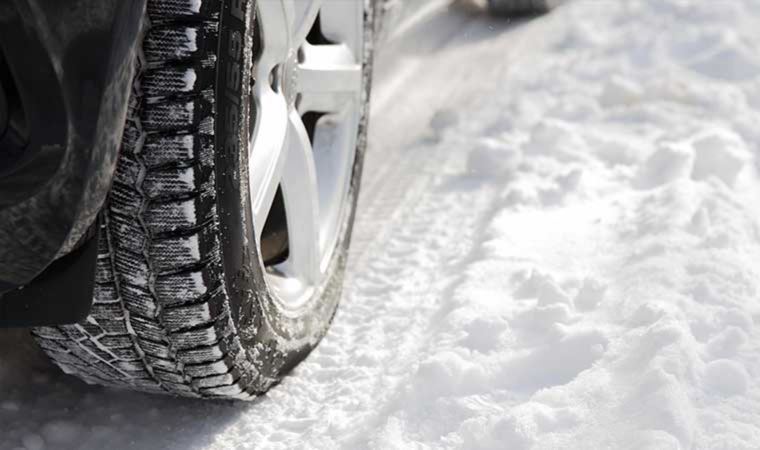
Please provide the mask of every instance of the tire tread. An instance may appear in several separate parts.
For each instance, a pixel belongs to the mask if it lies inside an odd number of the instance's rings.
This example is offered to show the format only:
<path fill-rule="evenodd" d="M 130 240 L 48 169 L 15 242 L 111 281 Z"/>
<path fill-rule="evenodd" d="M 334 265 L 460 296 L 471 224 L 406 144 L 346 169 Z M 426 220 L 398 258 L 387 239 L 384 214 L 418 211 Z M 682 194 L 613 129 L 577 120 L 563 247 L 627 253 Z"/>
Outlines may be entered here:
<path fill-rule="evenodd" d="M 87 382 L 192 397 L 248 398 L 264 390 L 256 387 L 257 371 L 251 364 L 235 364 L 243 357 L 239 341 L 231 337 L 233 328 L 223 289 L 213 176 L 213 129 L 214 113 L 213 88 L 219 21 L 219 0 L 148 0 L 147 12 L 149 25 L 145 33 L 117 169 L 110 198 L 102 215 L 94 304 L 90 316 L 81 324 L 37 328 L 32 331 L 41 348 L 67 373 L 76 374 Z"/>

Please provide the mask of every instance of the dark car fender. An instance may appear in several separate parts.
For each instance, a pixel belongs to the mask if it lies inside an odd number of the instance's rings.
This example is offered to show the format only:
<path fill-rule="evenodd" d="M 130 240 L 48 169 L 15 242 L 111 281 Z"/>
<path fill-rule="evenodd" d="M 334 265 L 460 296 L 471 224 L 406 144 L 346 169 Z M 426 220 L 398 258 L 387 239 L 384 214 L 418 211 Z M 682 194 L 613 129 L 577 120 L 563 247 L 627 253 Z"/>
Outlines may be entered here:
<path fill-rule="evenodd" d="M 134 71 L 134 56 L 146 0 L 5 0 L 0 3 L 0 325 L 37 323 L 32 305 L 44 304 L 71 312 L 64 321 L 73 321 L 83 317 L 89 308 L 64 306 L 89 288 L 90 295 L 80 301 L 89 305 L 95 270 L 62 270 L 50 265 L 64 256 L 68 267 L 93 267 L 97 254 L 90 241 L 97 238 L 92 226 L 108 192 L 117 159 Z M 42 282 L 46 289 L 34 289 Z"/>

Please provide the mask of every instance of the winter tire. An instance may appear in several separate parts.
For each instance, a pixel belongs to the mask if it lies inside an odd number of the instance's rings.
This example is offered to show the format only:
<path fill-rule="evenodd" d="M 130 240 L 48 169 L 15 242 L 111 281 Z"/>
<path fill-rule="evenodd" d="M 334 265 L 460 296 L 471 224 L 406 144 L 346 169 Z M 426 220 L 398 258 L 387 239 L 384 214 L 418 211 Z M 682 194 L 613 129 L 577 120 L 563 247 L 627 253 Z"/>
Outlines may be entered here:
<path fill-rule="evenodd" d="M 37 341 L 58 366 L 88 382 L 191 397 L 248 399 L 267 390 L 307 355 L 324 335 L 338 305 L 356 201 L 365 145 L 371 67 L 373 7 L 369 0 L 148 0 L 140 55 L 114 185 L 99 222 L 101 233 L 94 304 L 90 316 L 80 324 L 34 329 Z"/>

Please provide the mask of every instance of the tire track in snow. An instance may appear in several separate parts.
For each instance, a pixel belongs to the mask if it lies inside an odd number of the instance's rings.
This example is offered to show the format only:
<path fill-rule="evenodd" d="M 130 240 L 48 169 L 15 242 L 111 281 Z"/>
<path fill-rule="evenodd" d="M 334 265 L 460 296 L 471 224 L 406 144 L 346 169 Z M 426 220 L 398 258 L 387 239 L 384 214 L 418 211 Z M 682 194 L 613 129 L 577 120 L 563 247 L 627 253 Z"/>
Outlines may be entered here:
<path fill-rule="evenodd" d="M 395 207 L 395 212 L 385 218 L 382 230 L 360 255 L 351 260 L 352 273 L 348 279 L 340 310 L 327 337 L 313 354 L 277 389 L 268 395 L 272 400 L 261 404 L 257 416 L 245 425 L 246 432 L 256 433 L 262 442 L 280 442 L 286 447 L 303 438 L 303 433 L 328 439 L 324 445 L 354 448 L 357 437 L 365 435 L 381 421 L 385 405 L 395 398 L 398 386 L 408 374 L 413 373 L 434 321 L 448 306 L 449 297 L 443 294 L 473 246 L 473 235 L 488 214 L 498 191 L 493 186 L 485 185 L 462 189 L 469 182 L 466 175 L 444 176 L 429 173 L 415 176 L 403 197 L 376 210 L 380 215 Z M 282 419 L 288 421 L 297 416 L 316 418 L 328 413 L 330 421 L 310 420 L 293 427 L 291 436 L 284 436 Z M 438 167 L 442 172 L 461 171 L 460 156 L 455 153 L 439 160 Z M 424 161 L 433 147 L 419 152 L 410 162 Z"/>

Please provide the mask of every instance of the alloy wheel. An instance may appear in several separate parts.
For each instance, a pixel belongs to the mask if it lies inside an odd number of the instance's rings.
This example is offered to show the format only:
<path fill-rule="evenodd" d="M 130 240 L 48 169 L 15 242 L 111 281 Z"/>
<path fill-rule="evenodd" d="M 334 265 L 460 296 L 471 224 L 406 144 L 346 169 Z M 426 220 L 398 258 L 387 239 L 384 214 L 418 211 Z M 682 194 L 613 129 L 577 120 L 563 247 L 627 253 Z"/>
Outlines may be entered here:
<path fill-rule="evenodd" d="M 254 62 L 252 97 L 255 112 L 249 148 L 249 185 L 256 242 L 268 289 L 274 298 L 286 308 L 296 309 L 310 299 L 324 279 L 341 233 L 356 150 L 358 129 L 362 113 L 364 33 L 364 7 L 361 1 L 331 0 L 266 0 L 258 2 L 259 53 Z"/>

